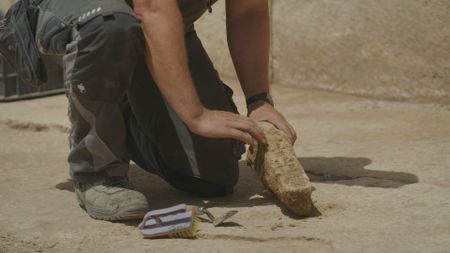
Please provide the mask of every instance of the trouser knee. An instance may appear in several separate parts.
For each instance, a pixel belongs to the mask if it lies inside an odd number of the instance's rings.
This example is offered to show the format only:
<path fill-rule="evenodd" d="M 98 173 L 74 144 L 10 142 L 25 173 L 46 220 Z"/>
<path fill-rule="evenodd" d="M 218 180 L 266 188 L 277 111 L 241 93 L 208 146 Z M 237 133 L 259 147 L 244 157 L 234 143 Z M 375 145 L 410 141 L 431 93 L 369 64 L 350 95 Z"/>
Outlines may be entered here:
<path fill-rule="evenodd" d="M 81 23 L 74 29 L 72 42 L 67 45 L 63 62 L 65 66 L 65 79 L 66 85 L 70 91 L 88 99 L 99 101 L 117 102 L 121 100 L 132 80 L 134 69 L 140 57 L 144 57 L 145 44 L 145 40 L 138 20 L 132 15 L 121 13 L 111 13 L 98 16 L 84 23 Z"/>
<path fill-rule="evenodd" d="M 166 179 L 169 184 L 178 189 L 201 197 L 221 197 L 233 193 L 233 187 L 236 182 L 231 181 L 226 183 L 225 185 L 210 182 L 203 179 L 189 176 L 176 175 L 176 176 L 169 178 L 171 179 Z"/>
<path fill-rule="evenodd" d="M 161 177 L 171 185 L 180 190 L 200 196 L 208 197 L 223 196 L 231 192 L 238 181 L 239 173 L 239 168 L 238 164 L 240 153 L 235 153 L 234 146 L 223 140 L 221 145 L 209 145 L 209 152 L 204 151 L 207 145 L 196 145 L 200 152 L 189 157 L 192 152 L 187 152 L 183 150 L 182 146 L 179 142 L 177 135 L 174 130 L 170 131 L 170 126 L 167 127 L 166 131 L 157 132 L 144 129 L 131 112 L 131 108 L 126 104 L 123 110 L 127 128 L 127 147 L 132 160 L 142 168 Z M 217 143 L 220 140 L 209 140 Z M 208 143 L 201 142 L 204 144 L 212 144 Z"/>

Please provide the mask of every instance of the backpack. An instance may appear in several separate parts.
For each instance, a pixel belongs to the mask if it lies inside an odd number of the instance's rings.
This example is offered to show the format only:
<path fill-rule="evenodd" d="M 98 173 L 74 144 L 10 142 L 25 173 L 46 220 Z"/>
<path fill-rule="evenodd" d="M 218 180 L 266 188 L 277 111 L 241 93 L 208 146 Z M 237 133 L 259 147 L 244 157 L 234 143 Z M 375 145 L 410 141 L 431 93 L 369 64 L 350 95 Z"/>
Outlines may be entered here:
<path fill-rule="evenodd" d="M 19 0 L 10 7 L 5 16 L 0 22 L 0 53 L 15 70 L 24 83 L 33 86 L 38 86 L 47 81 L 47 76 L 41 55 L 40 54 L 35 39 L 35 32 L 39 9 L 38 8 L 38 4 L 43 0 Z"/>

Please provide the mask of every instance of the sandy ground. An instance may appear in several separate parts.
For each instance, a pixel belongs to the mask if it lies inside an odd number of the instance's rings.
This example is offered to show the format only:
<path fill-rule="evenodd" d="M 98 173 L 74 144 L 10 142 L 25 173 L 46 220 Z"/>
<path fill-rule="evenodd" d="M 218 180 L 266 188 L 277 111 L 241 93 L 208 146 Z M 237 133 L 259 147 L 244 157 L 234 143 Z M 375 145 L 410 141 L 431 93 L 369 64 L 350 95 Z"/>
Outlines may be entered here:
<path fill-rule="evenodd" d="M 439 106 L 386 102 L 329 93 L 286 88 L 274 86 L 274 94 L 277 105 L 295 125 L 300 137 L 295 147 L 300 160 L 311 177 L 315 189 L 313 196 L 317 210 L 314 217 L 297 219 L 281 208 L 275 198 L 262 187 L 253 171 L 242 162 L 240 181 L 235 190 L 235 194 L 226 198 L 200 199 L 175 190 L 159 179 L 134 166 L 130 170 L 130 177 L 140 191 L 145 193 L 154 209 L 184 202 L 209 206 L 214 213 L 219 214 L 232 209 L 240 210 L 224 227 L 214 228 L 208 223 L 200 223 L 201 235 L 197 240 L 175 239 L 148 240 L 141 237 L 136 228 L 137 222 L 117 223 L 92 220 L 77 204 L 66 165 L 67 139 L 66 101 L 64 96 L 0 104 L 0 252 L 240 252 L 450 252 L 450 110 Z M 242 105 L 242 96 L 239 92 L 236 100 Z M 228 81 L 235 86 L 235 81 Z"/>

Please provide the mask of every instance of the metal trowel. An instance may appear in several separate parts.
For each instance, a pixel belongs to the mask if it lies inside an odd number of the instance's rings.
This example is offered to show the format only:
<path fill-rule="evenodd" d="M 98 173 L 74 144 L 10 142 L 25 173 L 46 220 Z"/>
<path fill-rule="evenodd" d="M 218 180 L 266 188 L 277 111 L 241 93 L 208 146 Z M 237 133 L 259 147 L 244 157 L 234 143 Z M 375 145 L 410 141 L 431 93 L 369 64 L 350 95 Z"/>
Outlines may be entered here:
<path fill-rule="evenodd" d="M 227 211 L 226 213 L 218 217 L 216 217 L 209 211 L 208 211 L 206 207 L 192 206 L 188 206 L 187 209 L 190 210 L 194 211 L 197 215 L 206 215 L 209 219 L 212 224 L 216 227 L 222 224 L 227 220 L 239 212 L 236 210 Z"/>

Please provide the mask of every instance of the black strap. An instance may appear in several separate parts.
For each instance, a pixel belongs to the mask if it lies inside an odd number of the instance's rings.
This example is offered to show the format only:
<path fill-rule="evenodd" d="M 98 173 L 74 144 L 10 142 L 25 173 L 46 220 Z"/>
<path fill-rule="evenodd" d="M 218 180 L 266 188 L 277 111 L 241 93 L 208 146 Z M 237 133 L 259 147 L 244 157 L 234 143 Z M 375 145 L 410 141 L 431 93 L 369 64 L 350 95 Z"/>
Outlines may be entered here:
<path fill-rule="evenodd" d="M 260 93 L 251 97 L 246 100 L 247 107 L 251 104 L 257 101 L 263 101 L 267 102 L 272 105 L 273 105 L 271 100 L 269 98 L 269 94 L 267 92 L 263 92 L 261 93 Z"/>

